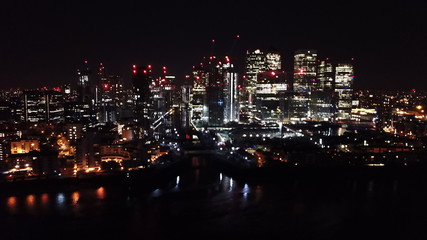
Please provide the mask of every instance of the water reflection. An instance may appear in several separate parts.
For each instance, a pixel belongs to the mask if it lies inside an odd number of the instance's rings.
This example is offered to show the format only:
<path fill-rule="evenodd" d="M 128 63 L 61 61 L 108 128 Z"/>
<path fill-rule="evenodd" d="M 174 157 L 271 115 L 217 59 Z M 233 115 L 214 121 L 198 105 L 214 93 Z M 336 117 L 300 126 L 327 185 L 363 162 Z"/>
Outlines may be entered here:
<path fill-rule="evenodd" d="M 61 208 L 63 208 L 65 205 L 65 197 L 63 193 L 58 193 L 56 199 L 56 203 L 57 203 L 56 205 Z"/>
<path fill-rule="evenodd" d="M 17 209 L 17 198 L 13 196 L 9 196 L 11 197 L 8 197 L 7 202 L 7 206 L 10 212 L 12 213 L 16 213 Z"/>
<path fill-rule="evenodd" d="M 151 194 L 150 196 L 153 197 L 159 197 L 161 195 L 162 191 L 159 189 L 155 189 Z"/>
<path fill-rule="evenodd" d="M 49 194 L 47 193 L 43 193 L 41 196 L 41 202 L 43 206 L 47 206 L 49 202 Z"/>
<path fill-rule="evenodd" d="M 247 199 L 249 192 L 250 194 L 250 189 L 248 185 L 249 184 L 245 184 L 242 190 L 244 199 Z"/>
<path fill-rule="evenodd" d="M 73 192 L 71 196 L 72 203 L 73 205 L 77 205 L 80 198 L 80 196 L 79 192 Z"/>
<path fill-rule="evenodd" d="M 99 187 L 96 191 L 97 198 L 101 200 L 104 199 L 105 199 L 106 195 L 105 188 L 103 187 Z"/>
<path fill-rule="evenodd" d="M 362 180 L 346 179 L 344 183 L 319 182 L 315 184 L 309 181 L 293 180 L 283 183 L 263 183 L 258 185 L 250 182 L 241 182 L 239 178 L 233 178 L 217 171 L 205 169 L 200 170 L 199 184 L 195 184 L 197 171 L 193 169 L 174 176 L 152 192 L 144 190 L 143 194 L 139 194 L 141 190 L 137 187 L 109 185 L 93 188 L 93 184 L 80 190 L 63 188 L 59 192 L 55 191 L 38 194 L 21 194 L 13 196 L 6 195 L 2 198 L 3 208 L 6 216 L 1 216 L 5 222 L 22 215 L 23 223 L 19 222 L 12 230 L 16 231 L 26 225 L 35 226 L 36 232 L 52 223 L 46 221 L 57 221 L 56 215 L 70 216 L 76 222 L 78 227 L 97 228 L 103 220 L 123 229 L 127 228 L 135 232 L 157 233 L 164 229 L 165 224 L 173 223 L 167 227 L 172 228 L 171 235 L 177 233 L 181 236 L 195 231 L 201 236 L 205 236 L 200 231 L 207 229 L 213 232 L 223 229 L 244 229 L 250 231 L 253 226 L 261 227 L 258 231 L 285 234 L 283 230 L 297 228 L 304 224 L 328 233 L 341 227 L 341 220 L 348 218 L 349 214 L 356 217 L 360 228 L 371 226 L 372 222 L 365 216 L 373 216 L 393 227 L 397 225 L 381 215 L 385 211 L 378 211 L 379 207 L 386 211 L 389 206 L 391 211 L 398 208 L 404 199 L 401 195 L 407 192 L 406 181 L 385 182 Z M 423 210 L 423 206 L 408 204 L 408 211 Z M 60 230 L 65 232 L 69 230 L 65 225 Z M 109 233 L 96 232 L 103 237 Z M 192 223 L 196 226 L 188 230 Z M 390 193 L 394 194 L 390 200 Z M 216 227 L 209 228 L 210 224 Z M 288 238 L 294 239 L 295 235 Z"/>
<path fill-rule="evenodd" d="M 35 196 L 31 194 L 32 195 L 28 195 L 26 198 L 26 205 L 29 209 L 33 209 L 35 205 Z"/>

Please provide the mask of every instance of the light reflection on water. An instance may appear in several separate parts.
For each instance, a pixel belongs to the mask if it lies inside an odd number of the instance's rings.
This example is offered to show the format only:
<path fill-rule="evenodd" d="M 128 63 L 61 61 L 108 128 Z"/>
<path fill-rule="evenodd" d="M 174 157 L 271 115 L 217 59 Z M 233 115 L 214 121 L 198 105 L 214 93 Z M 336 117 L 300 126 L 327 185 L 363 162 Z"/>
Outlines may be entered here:
<path fill-rule="evenodd" d="M 41 200 L 42 206 L 47 206 L 49 202 L 49 194 L 47 193 L 43 193 L 41 196 Z"/>
<path fill-rule="evenodd" d="M 135 194 L 137 187 L 115 186 L 88 187 L 83 189 L 57 192 L 49 192 L 0 196 L 1 207 L 7 215 L 1 216 L 6 220 L 8 215 L 21 216 L 53 216 L 58 215 L 71 216 L 78 222 L 82 221 L 92 228 L 96 222 L 113 222 L 118 225 L 130 222 L 136 231 L 147 230 L 144 224 L 152 221 L 151 227 L 155 228 L 163 223 L 168 224 L 172 222 L 178 225 L 174 230 L 183 232 L 186 226 L 185 217 L 193 220 L 197 227 L 208 226 L 204 220 L 213 225 L 225 228 L 232 226 L 248 229 L 257 224 L 264 230 L 269 230 L 269 223 L 274 222 L 279 230 L 288 224 L 292 225 L 294 220 L 298 219 L 299 223 L 317 224 L 327 230 L 329 226 L 335 227 L 348 216 L 372 214 L 384 200 L 379 201 L 374 197 L 380 196 L 382 189 L 387 189 L 387 197 L 394 196 L 393 206 L 398 206 L 402 190 L 405 186 L 402 182 L 392 181 L 384 188 L 380 181 L 360 181 L 350 180 L 343 185 L 309 184 L 302 180 L 290 180 L 282 185 L 268 184 L 257 184 L 240 180 L 219 172 L 207 173 L 204 168 L 170 177 L 168 182 L 142 194 Z M 122 223 L 116 223 L 113 219 L 127 219 Z M 355 202 L 363 207 L 354 207 Z"/>
<path fill-rule="evenodd" d="M 10 196 L 9 198 L 8 196 L 7 202 L 7 206 L 10 212 L 12 213 L 16 213 L 17 209 L 17 198 L 14 196 Z"/>
<path fill-rule="evenodd" d="M 103 187 L 99 187 L 96 191 L 97 198 L 103 200 L 101 199 L 105 199 L 106 195 L 105 188 Z"/>
<path fill-rule="evenodd" d="M 34 208 L 35 204 L 35 195 L 31 194 L 29 195 L 27 195 L 26 200 L 26 205 L 28 208 L 29 209 L 33 210 L 32 209 Z"/>
<path fill-rule="evenodd" d="M 80 198 L 80 196 L 79 192 L 73 192 L 71 196 L 73 206 L 74 204 L 75 206 L 78 202 Z"/>

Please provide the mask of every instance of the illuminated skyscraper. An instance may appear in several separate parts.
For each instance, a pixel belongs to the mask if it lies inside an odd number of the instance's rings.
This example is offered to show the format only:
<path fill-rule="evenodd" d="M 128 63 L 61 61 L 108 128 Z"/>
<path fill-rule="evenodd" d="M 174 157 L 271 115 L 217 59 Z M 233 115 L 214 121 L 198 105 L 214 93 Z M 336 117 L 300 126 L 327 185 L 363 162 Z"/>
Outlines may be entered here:
<path fill-rule="evenodd" d="M 317 89 L 317 50 L 299 50 L 295 52 L 294 59 L 294 78 L 293 85 L 294 97 L 291 98 L 291 102 L 289 105 L 289 118 L 294 120 L 299 121 L 308 119 L 312 117 L 312 110 L 310 104 L 312 96 L 312 92 Z"/>
<path fill-rule="evenodd" d="M 259 108 L 259 104 L 256 99 L 258 86 L 256 85 L 260 84 L 259 79 L 260 74 L 267 71 L 275 70 L 281 70 L 281 56 L 279 52 L 275 50 L 262 51 L 258 49 L 252 52 L 247 51 L 246 56 L 246 60 L 245 73 L 244 77 L 243 82 L 245 93 L 241 102 L 242 106 L 242 113 L 246 115 L 249 119 L 253 117 L 258 114 Z"/>
<path fill-rule="evenodd" d="M 245 73 L 243 79 L 243 86 L 244 90 L 242 95 L 241 93 L 242 100 L 240 101 L 243 114 L 247 115 L 248 118 L 251 118 L 256 110 L 255 100 L 255 96 L 258 80 L 258 74 L 265 70 L 266 62 L 266 57 L 265 53 L 258 49 L 252 52 L 248 51 L 246 53 L 246 58 Z"/>
<path fill-rule="evenodd" d="M 335 92 L 337 95 L 337 120 L 345 120 L 350 119 L 350 115 L 352 106 L 353 88 L 354 73 L 353 64 L 351 63 L 338 63 L 335 69 Z"/>
<path fill-rule="evenodd" d="M 264 122 L 279 122 L 283 121 L 284 117 L 285 108 L 285 94 L 288 88 L 286 81 L 286 75 L 284 71 L 276 70 L 271 70 L 259 73 L 258 78 L 258 82 L 256 92 L 256 110 L 255 118 Z"/>
<path fill-rule="evenodd" d="M 293 88 L 295 92 L 309 92 L 317 87 L 317 78 L 316 80 L 317 72 L 317 50 L 299 50 L 295 52 L 294 59 L 294 77 Z"/>
<path fill-rule="evenodd" d="M 193 83 L 191 101 L 191 120 L 194 124 L 198 125 L 202 125 L 208 122 L 207 96 L 206 92 L 208 85 L 208 77 L 210 73 L 209 69 L 211 69 L 211 62 L 213 59 L 213 57 L 209 57 L 212 59 L 206 59 L 198 65 L 193 67 L 192 77 Z"/>
<path fill-rule="evenodd" d="M 269 50 L 266 52 L 265 59 L 265 63 L 264 70 L 280 70 L 281 68 L 281 56 L 279 52 L 275 50 Z"/>
<path fill-rule="evenodd" d="M 329 58 L 325 58 L 327 59 L 320 61 L 317 70 L 317 85 L 315 89 L 311 93 L 311 97 L 310 108 L 313 120 L 324 121 L 332 121 L 334 117 L 335 111 L 334 85 L 335 73 L 335 66 Z"/>
<path fill-rule="evenodd" d="M 225 104 L 224 121 L 225 123 L 234 121 L 237 122 L 239 118 L 239 109 L 237 81 L 237 73 L 236 73 L 233 65 L 230 61 L 228 57 L 226 57 L 226 63 L 219 66 L 223 80 L 224 84 L 224 98 Z"/>

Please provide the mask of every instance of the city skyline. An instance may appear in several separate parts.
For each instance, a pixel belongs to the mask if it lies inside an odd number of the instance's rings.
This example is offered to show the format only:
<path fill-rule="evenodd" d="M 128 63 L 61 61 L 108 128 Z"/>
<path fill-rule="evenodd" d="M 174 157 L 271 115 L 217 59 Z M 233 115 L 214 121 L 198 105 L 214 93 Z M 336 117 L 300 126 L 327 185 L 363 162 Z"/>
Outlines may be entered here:
<path fill-rule="evenodd" d="M 4 9 L 8 10 L 2 17 L 6 37 L 1 40 L 3 51 L 0 75 L 4 88 L 54 86 L 74 82 L 76 68 L 84 59 L 92 63 L 103 62 L 115 73 L 122 75 L 126 83 L 130 83 L 131 75 L 128 71 L 133 64 L 151 64 L 155 66 L 167 66 L 171 73 L 179 79 L 190 72 L 195 59 L 209 55 L 211 51 L 211 40 L 216 39 L 214 55 L 227 55 L 231 51 L 237 69 L 242 69 L 246 50 L 277 48 L 282 54 L 284 70 L 289 72 L 292 68 L 293 52 L 298 49 L 316 49 L 326 57 L 355 58 L 358 80 L 354 89 L 427 89 L 425 81 L 420 81 L 426 62 L 423 56 L 426 47 L 423 43 L 427 36 L 424 29 L 427 22 L 423 14 L 417 14 L 426 4 L 421 2 L 402 3 L 391 6 L 350 2 L 344 3 L 290 3 L 286 6 L 279 7 L 271 2 L 248 2 L 232 1 L 228 3 L 208 3 L 184 2 L 167 4 L 130 2 L 118 4 L 94 2 L 89 3 L 77 2 L 66 4 L 47 1 L 38 4 L 8 3 Z M 241 37 L 235 45 L 234 39 L 237 34 Z"/>

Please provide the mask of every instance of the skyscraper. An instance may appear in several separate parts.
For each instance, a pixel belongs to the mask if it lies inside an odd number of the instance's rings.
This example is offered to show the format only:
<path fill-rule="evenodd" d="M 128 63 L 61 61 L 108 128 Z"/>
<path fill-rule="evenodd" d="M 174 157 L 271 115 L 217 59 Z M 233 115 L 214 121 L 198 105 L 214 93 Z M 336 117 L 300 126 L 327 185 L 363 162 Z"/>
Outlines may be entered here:
<path fill-rule="evenodd" d="M 151 65 L 133 65 L 133 77 L 134 103 L 134 108 L 135 120 L 142 129 L 141 133 L 139 137 L 141 138 L 148 135 L 150 127 L 150 118 L 152 107 L 152 101 L 150 89 L 150 85 L 152 84 L 151 69 Z"/>
<path fill-rule="evenodd" d="M 310 104 L 312 96 L 312 92 L 317 90 L 318 86 L 317 81 L 317 50 L 299 50 L 295 52 L 294 59 L 294 77 L 293 86 L 294 96 L 290 98 L 289 109 L 289 119 L 293 119 L 299 121 L 308 119 L 312 117 L 312 110 Z"/>
<path fill-rule="evenodd" d="M 312 115 L 312 119 L 320 121 L 332 121 L 334 117 L 335 112 L 335 108 L 336 102 L 334 97 L 335 77 L 335 66 L 332 61 L 328 58 L 320 61 L 317 70 L 317 84 L 316 88 L 312 91 L 311 95 L 310 108 Z"/>
<path fill-rule="evenodd" d="M 256 110 L 255 100 L 255 96 L 258 80 L 258 74 L 265 70 L 266 62 L 267 62 L 265 53 L 259 49 L 253 51 L 247 51 L 246 54 L 245 73 L 243 79 L 243 87 L 244 91 L 241 95 L 242 98 L 240 102 L 241 104 L 241 110 L 243 114 L 247 115 L 248 118 L 252 118 Z M 274 64 L 273 61 L 275 57 L 271 56 L 270 61 L 274 68 Z"/>
<path fill-rule="evenodd" d="M 284 117 L 284 108 L 285 94 L 287 90 L 286 75 L 284 71 L 278 70 L 271 70 L 259 73 L 257 86 L 256 93 L 256 108 L 257 110 L 255 116 L 258 120 L 265 122 L 279 122 L 283 121 Z"/>
<path fill-rule="evenodd" d="M 294 75 L 293 90 L 296 92 L 309 92 L 317 87 L 317 78 L 316 80 L 317 72 L 317 50 L 299 50 L 295 52 L 294 59 Z"/>
<path fill-rule="evenodd" d="M 91 103 L 93 98 L 90 79 L 91 71 L 88 65 L 88 64 L 87 60 L 86 62 L 85 60 L 83 68 L 79 69 L 77 69 L 78 78 L 77 87 L 78 101 L 82 103 Z"/>
<path fill-rule="evenodd" d="M 205 58 L 200 64 L 193 67 L 192 78 L 192 82 L 193 88 L 192 86 L 191 104 L 190 102 L 191 108 L 191 120 L 194 124 L 198 125 L 202 125 L 208 122 L 207 96 L 206 92 L 208 85 L 208 79 L 210 66 L 213 59 L 213 57 L 209 57 L 212 58 L 209 60 Z"/>
<path fill-rule="evenodd" d="M 86 60 L 82 68 L 77 70 L 78 77 L 77 88 L 77 102 L 71 103 L 67 103 L 65 111 L 69 113 L 71 121 L 83 121 L 87 123 L 94 121 L 96 118 L 95 103 L 95 99 L 92 88 L 91 71 Z"/>
<path fill-rule="evenodd" d="M 353 64 L 351 63 L 338 63 L 335 69 L 335 91 L 337 95 L 337 120 L 346 120 L 350 119 L 350 115 L 352 106 L 353 88 L 354 73 Z"/>
<path fill-rule="evenodd" d="M 226 63 L 219 65 L 224 84 L 224 98 L 225 104 L 224 121 L 225 123 L 230 122 L 237 122 L 239 118 L 239 109 L 237 81 L 237 73 L 236 73 L 233 65 L 230 61 L 228 57 L 226 57 Z"/>
<path fill-rule="evenodd" d="M 264 70 L 280 70 L 282 62 L 281 61 L 281 57 L 280 53 L 276 50 L 267 50 L 266 52 L 265 59 L 265 63 Z"/>

